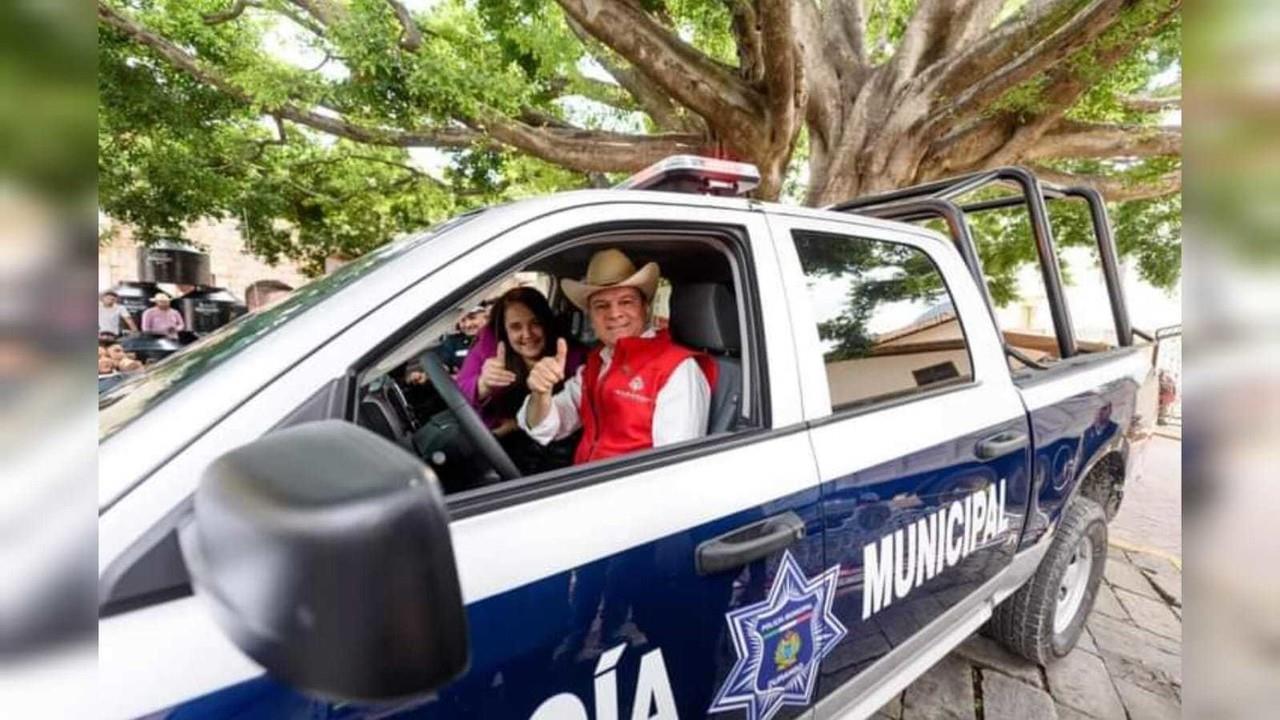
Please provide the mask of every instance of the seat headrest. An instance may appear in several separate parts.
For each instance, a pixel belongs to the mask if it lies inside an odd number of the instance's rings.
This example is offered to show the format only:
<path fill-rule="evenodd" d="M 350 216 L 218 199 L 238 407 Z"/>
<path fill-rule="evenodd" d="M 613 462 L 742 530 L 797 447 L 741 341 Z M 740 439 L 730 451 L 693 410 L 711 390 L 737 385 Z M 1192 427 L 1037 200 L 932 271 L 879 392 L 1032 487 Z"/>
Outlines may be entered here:
<path fill-rule="evenodd" d="M 741 346 L 735 298 L 727 286 L 711 283 L 692 283 L 674 286 L 670 303 L 670 333 L 676 341 L 692 348 L 723 352 L 738 352 Z"/>

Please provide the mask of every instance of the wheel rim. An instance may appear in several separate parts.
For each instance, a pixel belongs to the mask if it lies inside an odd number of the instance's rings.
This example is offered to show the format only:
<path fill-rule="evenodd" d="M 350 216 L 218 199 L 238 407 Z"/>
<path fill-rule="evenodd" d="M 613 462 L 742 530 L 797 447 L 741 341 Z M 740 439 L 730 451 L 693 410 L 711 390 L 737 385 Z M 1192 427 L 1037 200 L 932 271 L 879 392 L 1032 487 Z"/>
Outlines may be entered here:
<path fill-rule="evenodd" d="M 1058 597 L 1054 620 L 1054 632 L 1059 635 L 1070 626 L 1081 606 L 1089 584 L 1093 559 L 1091 540 L 1085 535 L 1077 545 L 1071 558 L 1063 574 L 1058 591 Z"/>

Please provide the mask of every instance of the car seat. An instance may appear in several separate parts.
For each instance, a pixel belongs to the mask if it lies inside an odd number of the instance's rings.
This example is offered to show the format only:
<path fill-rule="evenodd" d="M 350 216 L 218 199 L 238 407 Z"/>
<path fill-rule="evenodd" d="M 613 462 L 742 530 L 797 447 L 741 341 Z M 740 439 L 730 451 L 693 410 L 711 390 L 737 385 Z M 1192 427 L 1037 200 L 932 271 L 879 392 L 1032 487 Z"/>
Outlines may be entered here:
<path fill-rule="evenodd" d="M 742 398 L 742 377 L 741 344 L 736 303 L 733 293 L 728 286 L 711 283 L 689 283 L 674 287 L 670 303 L 670 319 L 669 328 L 673 339 L 684 346 L 705 352 L 713 358 L 718 367 L 718 378 L 711 397 L 708 425 L 708 435 L 734 430 L 741 416 Z"/>

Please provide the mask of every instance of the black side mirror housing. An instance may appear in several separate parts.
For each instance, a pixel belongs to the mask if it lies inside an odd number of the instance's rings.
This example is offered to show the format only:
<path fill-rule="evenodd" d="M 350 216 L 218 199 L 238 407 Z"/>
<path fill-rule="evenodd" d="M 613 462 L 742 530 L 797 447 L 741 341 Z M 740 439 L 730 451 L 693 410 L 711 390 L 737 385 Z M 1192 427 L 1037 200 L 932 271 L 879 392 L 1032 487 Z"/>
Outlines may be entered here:
<path fill-rule="evenodd" d="M 219 625 L 240 648 L 276 678 L 296 688 L 339 701 L 383 701 L 429 694 L 464 673 L 469 663 L 467 623 L 448 528 L 448 516 L 437 479 L 430 468 L 398 446 L 349 422 L 323 421 L 280 430 L 221 456 L 206 469 L 195 496 L 194 519 L 180 533 L 183 553 L 197 592 L 209 600 Z"/>

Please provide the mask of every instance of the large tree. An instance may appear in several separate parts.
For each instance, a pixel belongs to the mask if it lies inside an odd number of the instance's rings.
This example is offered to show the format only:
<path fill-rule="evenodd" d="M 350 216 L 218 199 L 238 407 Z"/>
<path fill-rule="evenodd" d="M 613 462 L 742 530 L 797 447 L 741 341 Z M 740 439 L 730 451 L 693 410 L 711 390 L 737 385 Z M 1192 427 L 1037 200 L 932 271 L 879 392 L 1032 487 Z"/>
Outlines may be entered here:
<path fill-rule="evenodd" d="M 1148 226 L 1179 211 L 1181 132 L 1158 121 L 1164 111 L 1178 106 L 1179 0 L 445 0 L 404 3 L 397 0 L 98 0 L 101 78 L 100 161 L 105 209 L 147 229 L 204 214 L 237 214 L 265 254 L 306 254 L 286 240 L 282 219 L 294 232 L 310 218 L 317 226 L 310 253 L 358 249 L 374 219 L 389 227 L 523 192 L 609 182 L 607 174 L 631 172 L 675 152 L 713 154 L 753 162 L 763 173 L 758 196 L 772 200 L 790 189 L 812 206 L 951 174 L 1013 163 L 1031 164 L 1052 179 L 1095 185 L 1112 201 L 1131 201 Z M 452 158 L 445 176 L 432 176 L 406 162 L 405 148 L 436 147 Z M 301 68 L 280 43 L 304 46 L 316 65 Z M 1165 222 L 1162 248 L 1176 246 Z"/>

